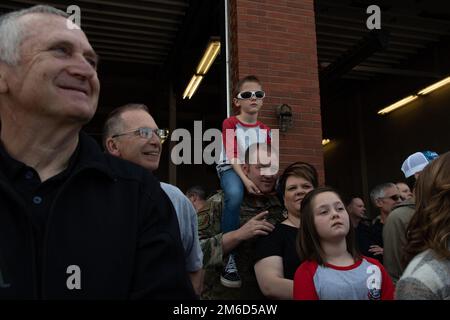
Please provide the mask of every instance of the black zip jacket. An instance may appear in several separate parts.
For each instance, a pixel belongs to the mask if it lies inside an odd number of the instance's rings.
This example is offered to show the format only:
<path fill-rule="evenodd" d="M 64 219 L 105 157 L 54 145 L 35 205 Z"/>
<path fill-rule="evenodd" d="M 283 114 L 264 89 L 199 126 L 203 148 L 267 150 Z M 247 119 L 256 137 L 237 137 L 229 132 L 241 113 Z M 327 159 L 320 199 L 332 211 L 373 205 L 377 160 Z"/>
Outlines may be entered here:
<path fill-rule="evenodd" d="M 77 162 L 69 177 L 59 190 L 49 212 L 43 246 L 42 261 L 36 261 L 36 245 L 32 230 L 31 218 L 23 199 L 16 193 L 6 178 L 4 173 L 0 171 L 0 299 L 196 299 L 185 268 L 183 251 L 177 219 L 170 201 L 161 189 L 158 181 L 144 169 L 131 163 L 103 153 L 95 141 L 81 132 Z M 73 283 L 77 283 L 81 286 L 74 288 Z M 72 266 L 79 268 L 77 273 Z"/>

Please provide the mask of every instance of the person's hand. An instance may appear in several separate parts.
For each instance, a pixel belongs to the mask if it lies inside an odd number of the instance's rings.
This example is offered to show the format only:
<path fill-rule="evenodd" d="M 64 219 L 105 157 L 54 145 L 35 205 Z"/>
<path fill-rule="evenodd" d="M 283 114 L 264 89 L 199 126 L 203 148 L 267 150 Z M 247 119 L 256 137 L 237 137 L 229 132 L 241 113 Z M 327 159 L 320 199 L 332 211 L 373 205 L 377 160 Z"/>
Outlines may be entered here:
<path fill-rule="evenodd" d="M 243 182 L 247 190 L 250 194 L 259 195 L 261 194 L 261 192 L 258 187 L 254 184 L 254 182 L 249 179 L 245 179 Z"/>
<path fill-rule="evenodd" d="M 267 235 L 274 229 L 274 225 L 271 223 L 266 221 L 265 218 L 269 211 L 263 211 L 252 218 L 237 230 L 239 233 L 239 238 L 242 240 L 247 240 L 252 238 L 256 236 Z"/>
<path fill-rule="evenodd" d="M 375 256 L 379 255 L 383 255 L 383 248 L 377 245 L 372 245 L 370 246 L 368 251 L 374 255 Z"/>

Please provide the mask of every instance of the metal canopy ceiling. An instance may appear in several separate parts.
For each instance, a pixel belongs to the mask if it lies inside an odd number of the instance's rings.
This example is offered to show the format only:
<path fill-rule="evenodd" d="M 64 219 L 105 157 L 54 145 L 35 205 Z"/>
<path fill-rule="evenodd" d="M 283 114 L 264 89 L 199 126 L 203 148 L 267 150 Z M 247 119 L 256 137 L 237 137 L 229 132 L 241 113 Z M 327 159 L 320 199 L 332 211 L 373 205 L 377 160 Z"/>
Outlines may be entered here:
<path fill-rule="evenodd" d="M 51 0 L 45 2 L 65 11 L 69 5 L 76 4 L 81 8 L 81 24 L 91 43 L 100 56 L 102 60 L 139 63 L 154 66 L 161 66 L 166 62 L 174 48 L 189 7 L 190 0 L 133 0 L 129 1 L 115 0 Z M 378 75 L 387 74 L 426 77 L 437 77 L 436 73 L 414 70 L 408 64 L 420 51 L 440 42 L 450 39 L 450 10 L 447 6 L 424 0 L 376 1 L 381 9 L 381 28 L 389 31 L 389 46 L 384 50 L 379 50 L 354 66 L 342 78 L 361 80 L 369 80 Z M 370 32 L 366 27 L 366 21 L 369 16 L 365 8 L 374 3 L 370 0 L 315 0 L 318 61 L 322 69 L 340 58 Z M 36 0 L 0 0 L 0 13 L 44 3 Z"/>
<path fill-rule="evenodd" d="M 381 74 L 426 77 L 439 78 L 437 73 L 415 70 L 409 67 L 409 62 L 417 56 L 422 49 L 430 48 L 441 41 L 448 41 L 450 34 L 450 11 L 448 6 L 431 1 L 414 0 L 406 1 L 379 1 L 347 0 L 315 0 L 317 46 L 319 65 L 322 69 L 335 62 L 370 32 L 366 26 L 366 21 L 370 15 L 366 13 L 367 7 L 372 4 L 380 5 L 381 12 L 381 29 L 389 32 L 388 48 L 380 50 L 367 57 L 364 61 L 356 63 L 350 71 L 345 74 L 342 78 L 358 80 L 369 80 Z"/>
<path fill-rule="evenodd" d="M 81 26 L 88 36 L 92 46 L 103 60 L 139 63 L 150 65 L 160 65 L 164 64 L 175 44 L 177 35 L 182 25 L 184 17 L 189 6 L 187 0 L 135 0 L 131 1 L 113 0 L 88 0 L 68 1 L 52 0 L 48 1 L 22 0 L 0 0 L 0 14 L 22 8 L 45 3 L 65 11 L 69 5 L 76 4 L 81 8 Z"/>

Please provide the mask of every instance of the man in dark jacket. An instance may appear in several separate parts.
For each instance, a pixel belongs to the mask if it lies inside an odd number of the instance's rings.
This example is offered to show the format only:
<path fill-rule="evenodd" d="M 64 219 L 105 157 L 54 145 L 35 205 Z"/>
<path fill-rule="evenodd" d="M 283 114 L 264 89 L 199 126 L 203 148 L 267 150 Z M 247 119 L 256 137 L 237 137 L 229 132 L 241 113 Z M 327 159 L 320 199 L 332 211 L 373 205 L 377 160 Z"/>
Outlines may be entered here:
<path fill-rule="evenodd" d="M 139 167 L 102 153 L 95 141 L 79 131 L 92 118 L 96 110 L 100 87 L 96 71 L 97 57 L 83 31 L 69 21 L 65 13 L 47 6 L 37 6 L 3 16 L 0 21 L 0 117 L 1 121 L 0 142 L 0 298 L 25 299 L 96 299 L 115 298 L 185 299 L 195 297 L 185 269 L 177 219 L 169 201 L 154 178 Z"/>

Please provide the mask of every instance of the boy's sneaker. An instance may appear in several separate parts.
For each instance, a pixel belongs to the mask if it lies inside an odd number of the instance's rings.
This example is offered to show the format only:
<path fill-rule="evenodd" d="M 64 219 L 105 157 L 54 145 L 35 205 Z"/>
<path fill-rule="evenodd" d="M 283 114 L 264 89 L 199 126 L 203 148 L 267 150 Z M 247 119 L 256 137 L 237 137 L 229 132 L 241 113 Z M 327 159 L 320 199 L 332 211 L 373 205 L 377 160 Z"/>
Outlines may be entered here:
<path fill-rule="evenodd" d="M 237 267 L 234 259 L 234 255 L 230 253 L 228 261 L 223 270 L 221 276 L 221 282 L 223 286 L 231 288 L 240 288 L 241 286 L 241 279 L 238 273 Z"/>

